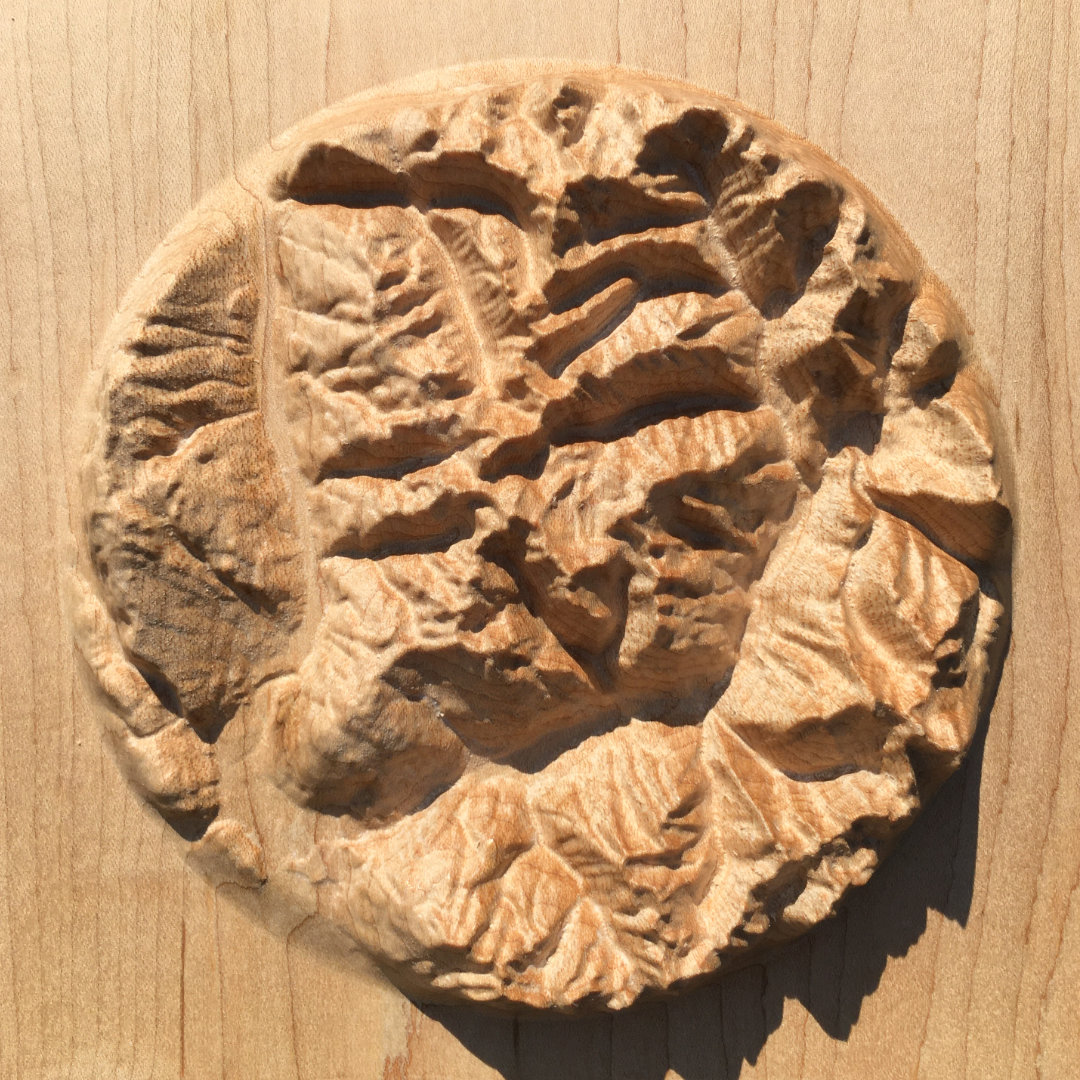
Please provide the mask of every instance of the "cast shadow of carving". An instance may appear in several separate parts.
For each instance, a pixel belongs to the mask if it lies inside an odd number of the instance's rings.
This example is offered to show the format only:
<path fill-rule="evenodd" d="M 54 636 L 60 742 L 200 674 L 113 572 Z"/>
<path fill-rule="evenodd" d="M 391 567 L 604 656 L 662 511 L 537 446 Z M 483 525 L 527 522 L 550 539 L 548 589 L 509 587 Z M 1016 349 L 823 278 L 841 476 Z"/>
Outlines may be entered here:
<path fill-rule="evenodd" d="M 930 909 L 964 927 L 972 901 L 978 833 L 980 777 L 989 715 L 1005 657 L 1001 656 L 972 744 L 964 764 L 944 785 L 866 886 L 855 890 L 836 915 L 803 937 L 760 962 L 669 1001 L 648 1004 L 618 1015 L 579 1018 L 507 1017 L 458 1006 L 423 1006 L 424 1014 L 442 1025 L 470 1051 L 509 1080 L 591 1080 L 599 1076 L 630 1080 L 662 1080 L 673 1073 L 684 1080 L 735 1080 L 745 1063 L 757 1060 L 769 1036 L 780 1025 L 786 999 L 798 999 L 830 1037 L 846 1041 L 858 1019 L 865 999 L 877 988 L 889 958 L 903 956 L 925 931 Z"/>

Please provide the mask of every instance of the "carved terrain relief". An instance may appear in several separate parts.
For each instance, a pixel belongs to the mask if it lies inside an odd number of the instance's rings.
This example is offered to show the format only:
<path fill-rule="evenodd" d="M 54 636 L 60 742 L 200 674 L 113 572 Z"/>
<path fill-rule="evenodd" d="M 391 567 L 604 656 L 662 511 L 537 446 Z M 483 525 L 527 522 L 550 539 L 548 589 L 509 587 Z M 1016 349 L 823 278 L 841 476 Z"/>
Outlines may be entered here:
<path fill-rule="evenodd" d="M 292 922 L 317 915 L 416 994 L 539 1007 L 621 1007 L 736 964 L 822 920 L 850 885 L 864 883 L 893 840 L 963 757 L 993 682 L 1004 631 L 1010 522 L 996 468 L 989 410 L 962 315 L 873 197 L 819 151 L 727 100 L 639 74 L 522 69 L 499 86 L 443 75 L 422 87 L 363 95 L 305 121 L 201 205 L 163 243 L 131 290 L 101 350 L 84 466 L 77 638 L 105 701 L 108 730 L 133 784 L 187 840 L 208 873 L 259 891 Z"/>

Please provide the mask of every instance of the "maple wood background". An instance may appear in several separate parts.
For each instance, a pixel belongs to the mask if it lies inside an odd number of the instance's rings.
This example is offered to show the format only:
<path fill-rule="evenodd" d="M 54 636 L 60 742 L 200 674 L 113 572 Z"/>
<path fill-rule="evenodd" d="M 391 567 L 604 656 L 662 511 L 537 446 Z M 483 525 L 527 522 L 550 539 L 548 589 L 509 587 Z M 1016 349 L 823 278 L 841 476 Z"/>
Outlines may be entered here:
<path fill-rule="evenodd" d="M 0 1078 L 162 1077 L 447 1080 L 458 1077 L 758 1078 L 1077 1077 L 1080 1067 L 1080 481 L 1074 427 L 1080 416 L 1080 0 L 780 0 L 553 2 L 196 2 L 0 0 Z M 819 144 L 862 178 L 897 216 L 973 321 L 1013 450 L 1018 508 L 1012 644 L 993 714 L 970 760 L 871 883 L 835 918 L 773 959 L 675 1001 L 611 1018 L 517 1022 L 464 1009 L 416 1009 L 392 988 L 327 960 L 304 941 L 304 928 L 276 937 L 226 887 L 216 891 L 183 865 L 182 841 L 130 794 L 102 743 L 76 675 L 62 609 L 73 421 L 91 354 L 128 283 L 167 229 L 212 185 L 276 132 L 338 97 L 427 67 L 512 56 L 560 56 L 653 69 L 735 96 Z"/>

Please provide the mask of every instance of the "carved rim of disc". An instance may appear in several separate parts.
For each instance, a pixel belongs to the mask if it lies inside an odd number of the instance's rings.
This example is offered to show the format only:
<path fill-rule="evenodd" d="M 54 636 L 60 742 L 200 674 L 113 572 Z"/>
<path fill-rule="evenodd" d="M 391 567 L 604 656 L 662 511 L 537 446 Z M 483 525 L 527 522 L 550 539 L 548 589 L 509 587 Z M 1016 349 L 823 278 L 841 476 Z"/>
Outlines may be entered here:
<path fill-rule="evenodd" d="M 879 203 L 822 152 L 731 100 L 641 73 L 522 64 L 439 72 L 352 98 L 297 125 L 196 208 L 163 242 L 130 290 L 98 354 L 81 478 L 83 535 L 75 591 L 75 627 L 122 767 L 212 876 L 259 892 L 267 916 L 287 926 L 314 915 L 416 994 L 517 1006 L 619 1008 L 738 964 L 825 918 L 850 885 L 865 882 L 893 840 L 960 761 L 992 693 L 1005 632 L 1011 523 L 996 466 L 992 414 L 963 317 Z"/>

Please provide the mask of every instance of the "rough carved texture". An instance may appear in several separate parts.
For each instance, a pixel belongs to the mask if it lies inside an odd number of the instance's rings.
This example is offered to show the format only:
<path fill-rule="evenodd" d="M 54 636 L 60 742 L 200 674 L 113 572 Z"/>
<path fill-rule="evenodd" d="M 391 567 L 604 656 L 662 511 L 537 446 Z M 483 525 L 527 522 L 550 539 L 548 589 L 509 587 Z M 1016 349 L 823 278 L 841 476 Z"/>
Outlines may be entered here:
<path fill-rule="evenodd" d="M 84 482 L 87 547 L 79 639 L 109 705 L 109 727 L 135 785 L 190 839 L 207 869 L 328 919 L 415 992 L 544 1007 L 622 1006 L 730 965 L 823 919 L 849 885 L 865 881 L 891 841 L 962 758 L 994 673 L 1010 523 L 995 470 L 989 419 L 961 315 L 895 226 L 851 178 L 813 149 L 732 103 L 659 81 L 565 73 L 498 86 L 452 84 L 426 97 L 365 97 L 315 116 L 199 207 L 167 240 L 136 283 L 106 343 Z"/>

